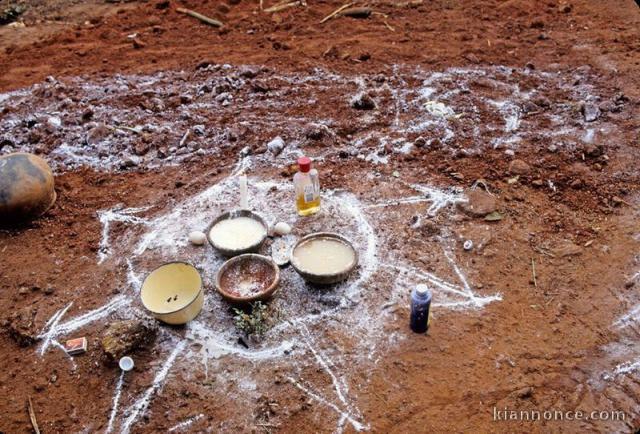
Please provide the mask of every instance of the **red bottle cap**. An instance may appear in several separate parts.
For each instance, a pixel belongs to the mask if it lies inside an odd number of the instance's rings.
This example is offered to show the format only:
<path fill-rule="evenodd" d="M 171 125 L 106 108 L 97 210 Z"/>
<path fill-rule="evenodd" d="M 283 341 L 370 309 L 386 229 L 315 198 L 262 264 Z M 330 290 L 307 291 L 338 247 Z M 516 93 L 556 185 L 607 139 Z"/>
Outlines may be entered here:
<path fill-rule="evenodd" d="M 305 173 L 310 171 L 311 167 L 311 159 L 307 157 L 303 156 L 298 159 L 297 162 L 300 172 L 301 172 Z"/>

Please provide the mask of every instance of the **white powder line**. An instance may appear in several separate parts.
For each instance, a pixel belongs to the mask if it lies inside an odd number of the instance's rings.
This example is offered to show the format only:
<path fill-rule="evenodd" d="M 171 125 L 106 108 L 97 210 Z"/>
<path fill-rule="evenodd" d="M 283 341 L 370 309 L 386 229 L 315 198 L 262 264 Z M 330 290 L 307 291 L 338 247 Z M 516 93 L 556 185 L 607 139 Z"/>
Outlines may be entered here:
<path fill-rule="evenodd" d="M 42 357 L 50 345 L 51 341 L 56 335 L 57 329 L 56 331 L 57 325 L 62 317 L 73 304 L 71 301 L 67 306 L 57 311 L 53 316 L 47 323 L 49 324 L 49 328 L 47 332 L 38 336 L 40 338 L 44 339 L 43 343 L 40 350 L 40 354 Z"/>
<path fill-rule="evenodd" d="M 68 354 L 64 346 L 59 342 L 55 339 L 52 339 L 50 343 L 59 348 L 60 348 L 70 361 L 72 365 L 72 368 L 74 371 L 77 370 L 77 365 L 72 355 Z"/>
<path fill-rule="evenodd" d="M 393 199 L 369 205 L 364 206 L 365 209 L 379 208 L 384 207 L 395 206 L 409 204 L 413 204 L 427 202 L 432 202 L 432 199 L 422 196 L 412 196 L 404 198 Z"/>
<path fill-rule="evenodd" d="M 118 408 L 122 389 L 124 380 L 125 371 L 121 371 L 121 373 L 115 389 L 115 393 L 112 402 L 112 408 L 109 419 L 107 428 L 105 434 L 112 432 L 114 423 Z"/>
<path fill-rule="evenodd" d="M 454 271 L 462 283 L 464 287 L 467 292 L 471 297 L 475 297 L 475 296 L 466 278 L 459 268 L 455 261 L 450 252 L 445 249 L 443 249 L 445 256 L 451 265 Z"/>
<path fill-rule="evenodd" d="M 128 434 L 132 426 L 140 415 L 141 416 L 147 409 L 155 393 L 162 387 L 170 369 L 173 365 L 176 358 L 186 345 L 186 341 L 184 340 L 178 343 L 161 368 L 156 375 L 151 385 L 137 401 L 128 409 L 129 417 L 123 422 L 121 432 L 123 434 Z"/>
<path fill-rule="evenodd" d="M 341 402 L 351 411 L 350 405 L 345 398 L 344 394 L 348 393 L 348 389 L 346 387 L 344 393 L 342 389 L 345 385 L 340 383 L 334 373 L 325 359 L 320 354 L 311 344 L 313 340 L 309 331 L 306 325 L 302 324 L 301 329 L 306 338 L 305 342 L 307 346 L 313 354 L 316 360 L 325 371 L 330 377 L 332 381 L 336 394 Z"/>
<path fill-rule="evenodd" d="M 628 326 L 629 324 L 638 320 L 638 316 L 640 313 L 640 304 L 634 307 L 631 311 L 624 315 L 614 322 L 614 326 L 620 327 L 620 328 Z"/>
<path fill-rule="evenodd" d="M 469 298 L 470 296 L 469 294 L 463 291 L 456 286 L 447 282 L 446 282 L 434 275 L 425 271 L 416 269 L 412 267 L 411 269 L 401 266 L 388 264 L 384 264 L 381 266 L 388 268 L 393 269 L 397 271 L 402 271 L 425 279 L 437 287 L 445 291 L 464 297 Z"/>
<path fill-rule="evenodd" d="M 335 431 L 333 431 L 337 434 L 341 434 L 344 432 L 344 428 L 346 424 L 347 420 L 347 417 L 344 415 L 342 415 L 339 420 Z"/>
<path fill-rule="evenodd" d="M 129 303 L 128 297 L 121 295 L 116 297 L 106 304 L 101 307 L 86 313 L 78 317 L 72 319 L 62 324 L 56 329 L 55 336 L 63 335 L 78 329 L 92 322 L 96 321 L 105 317 L 121 307 Z"/>
<path fill-rule="evenodd" d="M 148 220 L 132 215 L 148 210 L 150 206 L 146 207 L 142 207 L 121 209 L 117 207 L 106 210 L 98 211 L 98 216 L 99 220 L 102 225 L 102 233 L 101 240 L 99 244 L 98 255 L 98 264 L 101 264 L 108 257 L 112 254 L 109 238 L 110 225 L 112 221 L 116 221 L 134 224 L 147 224 Z"/>
<path fill-rule="evenodd" d="M 204 418 L 204 414 L 201 413 L 199 414 L 186 419 L 185 421 L 181 422 L 170 428 L 169 428 L 167 432 L 171 432 L 180 431 L 187 428 L 196 422 Z"/>
<path fill-rule="evenodd" d="M 135 271 L 131 260 L 127 257 L 126 261 L 128 269 L 127 276 L 127 281 L 137 294 L 141 289 L 142 281 Z"/>
<path fill-rule="evenodd" d="M 616 367 L 613 373 L 615 377 L 616 376 L 628 374 L 640 370 L 640 359 L 632 362 L 626 362 L 621 364 L 617 366 Z"/>
<path fill-rule="evenodd" d="M 326 400 L 317 394 L 311 391 L 307 388 L 291 377 L 287 377 L 288 380 L 299 389 L 308 395 L 313 399 L 322 404 L 334 410 L 340 417 L 338 424 L 344 418 L 352 425 L 355 430 L 359 432 L 368 429 L 368 427 L 359 422 L 352 416 L 338 407 L 338 406 Z"/>

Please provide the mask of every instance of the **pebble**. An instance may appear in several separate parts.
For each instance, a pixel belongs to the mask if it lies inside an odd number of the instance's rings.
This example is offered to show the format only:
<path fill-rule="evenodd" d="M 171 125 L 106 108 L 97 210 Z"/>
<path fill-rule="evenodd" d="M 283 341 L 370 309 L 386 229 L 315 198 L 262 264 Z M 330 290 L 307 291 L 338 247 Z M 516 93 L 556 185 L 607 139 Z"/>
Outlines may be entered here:
<path fill-rule="evenodd" d="M 276 235 L 280 235 L 280 236 L 289 234 L 290 233 L 292 229 L 290 225 L 285 222 L 278 222 L 274 227 L 274 232 Z"/>
<path fill-rule="evenodd" d="M 275 156 L 279 155 L 283 150 L 285 146 L 284 140 L 279 136 L 277 136 L 271 141 L 267 144 L 267 150 L 272 154 Z"/>
<path fill-rule="evenodd" d="M 471 190 L 466 193 L 468 201 L 457 204 L 464 213 L 473 217 L 483 217 L 497 210 L 497 202 L 495 197 L 481 190 Z"/>
<path fill-rule="evenodd" d="M 351 106 L 358 110 L 371 110 L 375 109 L 376 105 L 372 97 L 368 94 L 363 92 L 355 96 L 351 101 Z"/>
<path fill-rule="evenodd" d="M 530 166 L 524 161 L 519 159 L 515 159 L 510 163 L 509 168 L 509 172 L 516 175 L 527 175 L 531 170 Z"/>
<path fill-rule="evenodd" d="M 586 122 L 592 122 L 596 120 L 601 116 L 601 112 L 598 106 L 592 103 L 583 103 L 581 106 L 581 112 Z"/>
<path fill-rule="evenodd" d="M 204 244 L 206 240 L 206 236 L 203 232 L 199 231 L 192 231 L 189 235 L 189 240 L 193 245 L 197 245 L 199 246 Z"/>
<path fill-rule="evenodd" d="M 512 150 L 510 149 L 506 149 L 508 150 L 505 150 L 505 155 L 510 156 L 514 156 L 515 154 L 516 153 Z"/>

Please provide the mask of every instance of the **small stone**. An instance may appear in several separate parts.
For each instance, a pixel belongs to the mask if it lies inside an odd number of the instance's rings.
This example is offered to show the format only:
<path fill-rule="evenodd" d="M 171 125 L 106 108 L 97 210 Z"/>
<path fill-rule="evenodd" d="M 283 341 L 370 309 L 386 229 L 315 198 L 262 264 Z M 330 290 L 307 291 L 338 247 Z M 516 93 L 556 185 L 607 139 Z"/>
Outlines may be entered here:
<path fill-rule="evenodd" d="M 427 142 L 427 140 L 423 137 L 419 137 L 414 140 L 414 146 L 418 148 L 422 148 L 426 146 Z"/>
<path fill-rule="evenodd" d="M 569 241 L 565 241 L 557 246 L 553 251 L 554 255 L 557 257 L 567 257 L 580 255 L 582 252 L 582 248 L 579 246 Z"/>
<path fill-rule="evenodd" d="M 601 112 L 598 106 L 592 103 L 583 103 L 581 106 L 581 112 L 586 122 L 592 122 L 596 120 L 601 116 Z"/>
<path fill-rule="evenodd" d="M 138 166 L 141 162 L 141 161 L 140 157 L 135 156 L 131 156 L 123 160 L 121 167 L 124 168 L 130 168 Z"/>
<path fill-rule="evenodd" d="M 371 96 L 368 93 L 362 92 L 352 98 L 351 103 L 352 107 L 358 110 L 372 110 L 376 108 L 375 102 Z"/>
<path fill-rule="evenodd" d="M 519 159 L 515 159 L 510 163 L 509 168 L 509 172 L 516 175 L 526 175 L 531 171 L 531 167 L 524 161 Z"/>
<path fill-rule="evenodd" d="M 635 281 L 633 278 L 625 282 L 624 286 L 628 289 L 633 287 L 635 285 Z"/>
<path fill-rule="evenodd" d="M 54 293 L 55 292 L 55 288 L 50 286 L 47 286 L 43 291 L 45 295 L 50 295 Z"/>
<path fill-rule="evenodd" d="M 143 41 L 138 38 L 133 38 L 132 41 L 133 47 L 136 49 L 140 49 L 145 47 L 147 45 Z"/>
<path fill-rule="evenodd" d="M 553 153 L 557 152 L 558 148 L 555 144 L 552 144 L 548 146 L 547 149 L 549 152 Z"/>
<path fill-rule="evenodd" d="M 544 184 L 543 180 L 539 179 L 533 180 L 531 184 L 536 187 L 542 187 Z"/>
<path fill-rule="evenodd" d="M 504 151 L 505 155 L 510 156 L 515 156 L 515 152 L 511 149 L 508 149 Z"/>
<path fill-rule="evenodd" d="M 585 155 L 592 158 L 596 158 L 600 157 L 603 153 L 603 147 L 602 145 L 590 144 L 586 144 L 583 149 Z"/>
<path fill-rule="evenodd" d="M 274 233 L 281 236 L 286 235 L 290 233 L 292 229 L 290 225 L 285 222 L 278 222 L 274 227 Z"/>
<path fill-rule="evenodd" d="M 116 321 L 111 323 L 104 334 L 101 342 L 102 348 L 105 353 L 110 359 L 117 360 L 121 357 L 132 352 L 150 342 L 154 339 L 157 331 L 157 324 L 151 321 L 133 320 L 125 320 L 123 321 Z"/>
<path fill-rule="evenodd" d="M 85 143 L 90 146 L 94 146 L 98 144 L 107 138 L 111 134 L 111 130 L 107 126 L 103 124 L 98 124 L 92 128 L 88 131 L 85 137 Z"/>
<path fill-rule="evenodd" d="M 275 138 L 267 144 L 267 150 L 272 154 L 275 156 L 279 155 L 283 150 L 285 146 L 284 140 L 280 137 L 278 136 Z"/>
<path fill-rule="evenodd" d="M 517 390 L 515 394 L 517 398 L 522 399 L 528 399 L 532 397 L 533 395 L 533 388 L 531 387 L 524 387 L 524 388 Z"/>
<path fill-rule="evenodd" d="M 495 197 L 481 190 L 469 190 L 466 194 L 468 201 L 459 203 L 458 206 L 464 213 L 473 217 L 483 217 L 497 210 L 497 201 Z"/>
<path fill-rule="evenodd" d="M 189 241 L 194 245 L 195 245 L 199 246 L 204 244 L 206 240 L 206 236 L 203 232 L 199 231 L 192 231 L 189 235 Z"/>
<path fill-rule="evenodd" d="M 34 323 L 35 316 L 37 312 L 33 307 L 26 307 L 15 312 L 9 316 L 6 325 L 7 331 L 9 335 L 19 346 L 24 347 L 30 346 L 38 340 L 36 327 Z"/>
<path fill-rule="evenodd" d="M 306 138 L 312 140 L 316 141 L 321 140 L 324 136 L 326 131 L 325 130 L 322 125 L 314 124 L 309 124 L 306 129 L 304 134 Z"/>

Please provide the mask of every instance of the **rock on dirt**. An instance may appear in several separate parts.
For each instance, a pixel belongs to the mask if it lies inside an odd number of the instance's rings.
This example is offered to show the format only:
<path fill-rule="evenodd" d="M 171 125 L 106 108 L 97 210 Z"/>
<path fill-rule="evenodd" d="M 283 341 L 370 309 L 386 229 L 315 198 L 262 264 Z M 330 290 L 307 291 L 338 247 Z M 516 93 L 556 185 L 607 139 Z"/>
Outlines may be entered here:
<path fill-rule="evenodd" d="M 564 241 L 557 245 L 552 251 L 555 256 L 560 258 L 580 255 L 582 252 L 582 248 L 570 241 Z"/>
<path fill-rule="evenodd" d="M 275 156 L 279 155 L 283 150 L 285 146 L 285 142 L 284 141 L 281 137 L 277 136 L 267 144 L 267 149 L 269 152 Z"/>
<path fill-rule="evenodd" d="M 510 163 L 509 167 L 509 171 L 511 174 L 520 175 L 526 175 L 530 173 L 531 169 L 531 167 L 524 161 L 519 159 L 515 159 Z"/>
<path fill-rule="evenodd" d="M 598 106 L 592 103 L 583 103 L 581 106 L 581 112 L 586 122 L 592 122 L 597 120 L 601 116 L 601 112 Z"/>
<path fill-rule="evenodd" d="M 351 103 L 352 107 L 358 110 L 372 110 L 376 108 L 375 102 L 370 94 L 362 92 L 352 98 Z"/>
<path fill-rule="evenodd" d="M 494 196 L 481 190 L 467 190 L 466 195 L 468 201 L 459 203 L 458 207 L 466 214 L 473 217 L 483 217 L 497 210 L 497 201 Z"/>
<path fill-rule="evenodd" d="M 38 340 L 36 328 L 34 322 L 37 311 L 34 307 L 27 307 L 13 313 L 5 322 L 6 329 L 9 335 L 19 346 L 24 347 L 30 346 Z"/>
<path fill-rule="evenodd" d="M 133 320 L 124 320 L 111 323 L 104 334 L 101 342 L 104 353 L 112 360 L 116 360 L 123 356 L 136 350 L 136 349 L 149 343 L 154 339 L 157 332 L 157 324 L 151 321 Z"/>

